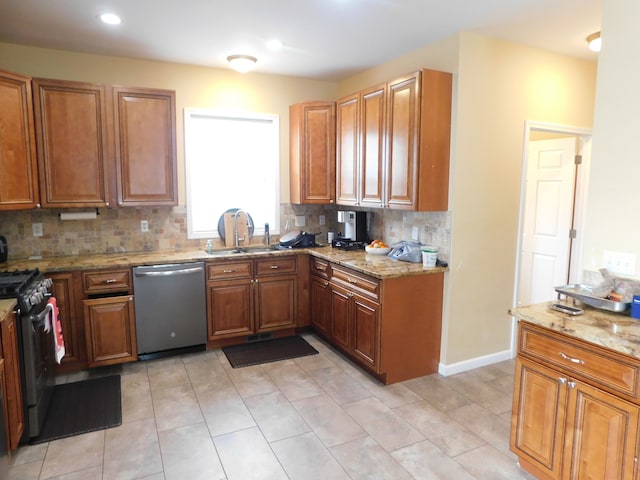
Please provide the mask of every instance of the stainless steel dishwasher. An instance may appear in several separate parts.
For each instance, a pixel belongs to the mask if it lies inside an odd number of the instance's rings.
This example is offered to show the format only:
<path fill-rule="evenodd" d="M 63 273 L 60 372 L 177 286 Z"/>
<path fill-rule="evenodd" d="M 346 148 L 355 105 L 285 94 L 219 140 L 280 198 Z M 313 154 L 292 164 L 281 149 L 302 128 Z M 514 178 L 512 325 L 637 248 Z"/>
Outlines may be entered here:
<path fill-rule="evenodd" d="M 138 359 L 145 360 L 172 354 L 205 349 L 207 337 L 205 266 L 203 262 L 186 263 L 133 267 L 134 298 L 137 335 Z"/>

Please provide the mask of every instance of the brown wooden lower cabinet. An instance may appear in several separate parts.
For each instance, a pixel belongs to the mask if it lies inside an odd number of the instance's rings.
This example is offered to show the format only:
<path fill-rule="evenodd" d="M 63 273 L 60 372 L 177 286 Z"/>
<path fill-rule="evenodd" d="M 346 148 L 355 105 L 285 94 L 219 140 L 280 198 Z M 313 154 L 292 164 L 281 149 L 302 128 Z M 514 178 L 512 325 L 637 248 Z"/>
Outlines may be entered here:
<path fill-rule="evenodd" d="M 0 328 L 2 348 L 0 357 L 4 359 L 5 407 L 7 422 L 6 428 L 8 435 L 8 442 L 9 450 L 17 449 L 24 430 L 24 412 L 22 392 L 20 370 L 16 320 L 14 312 L 10 312 L 0 321 Z"/>
<path fill-rule="evenodd" d="M 84 327 L 84 322 L 77 320 L 82 318 L 83 312 L 82 302 L 83 294 L 81 284 L 81 271 L 74 272 L 53 272 L 45 275 L 53 281 L 52 289 L 57 302 L 59 313 L 58 317 L 61 323 L 65 347 L 65 355 L 62 359 L 60 364 L 56 366 L 56 373 L 63 373 L 82 369 L 87 367 Z"/>
<path fill-rule="evenodd" d="M 84 311 L 85 329 L 88 363 L 90 367 L 133 361 L 137 360 L 137 349 L 133 297 L 127 296 L 112 297 L 84 300 Z"/>
<path fill-rule="evenodd" d="M 437 372 L 439 363 L 443 284 L 443 274 L 439 273 L 392 278 L 378 279 L 349 268 L 313 258 L 311 262 L 311 298 L 312 306 L 311 319 L 314 330 L 384 383 L 389 384 Z M 324 301 L 327 307 L 320 306 Z"/>
<path fill-rule="evenodd" d="M 581 353 L 593 356 L 593 348 L 569 337 L 565 339 L 548 334 L 543 329 L 525 326 L 524 339 L 522 322 L 519 328 L 519 355 L 516 360 L 515 388 L 512 415 L 511 450 L 519 456 L 520 466 L 542 480 L 579 479 L 629 480 L 640 478 L 636 465 L 640 411 L 638 404 L 613 393 L 618 388 L 604 378 L 609 375 L 616 376 L 616 372 L 627 372 L 626 381 L 632 382 L 628 363 L 631 359 L 607 358 L 607 352 L 602 348 L 596 353 L 604 359 L 598 364 L 584 360 Z M 548 360 L 536 361 L 526 357 L 545 352 L 549 353 Z M 560 341 L 567 342 L 559 355 L 557 347 Z M 612 371 L 607 371 L 601 368 L 608 359 Z M 603 375 L 593 375 L 590 369 L 601 370 Z M 603 382 L 603 389 L 591 384 Z M 562 368 L 562 361 L 567 361 L 567 368 Z M 587 381 L 586 375 L 590 375 L 593 381 Z"/>
<path fill-rule="evenodd" d="M 248 335 L 274 333 L 282 331 L 294 332 L 298 313 L 298 302 L 297 255 L 213 262 L 207 264 L 207 292 L 208 336 L 210 344 L 221 341 L 225 344 Z"/>

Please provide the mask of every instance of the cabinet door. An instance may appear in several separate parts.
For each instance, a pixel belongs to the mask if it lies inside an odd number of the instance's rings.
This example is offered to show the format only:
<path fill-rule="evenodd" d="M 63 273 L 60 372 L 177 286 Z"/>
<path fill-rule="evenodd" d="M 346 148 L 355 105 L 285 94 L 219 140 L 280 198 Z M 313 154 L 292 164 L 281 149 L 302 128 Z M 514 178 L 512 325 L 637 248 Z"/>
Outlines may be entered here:
<path fill-rule="evenodd" d="M 90 367 L 120 363 L 137 360 L 137 349 L 133 297 L 127 296 L 112 297 L 88 300 L 84 300 L 84 308 L 85 330 L 88 360 Z"/>
<path fill-rule="evenodd" d="M 24 415 L 22 391 L 20 372 L 20 363 L 17 340 L 17 330 L 14 312 L 10 312 L 1 323 L 2 349 L 4 360 L 6 391 L 5 403 L 7 412 L 8 424 L 7 426 L 10 450 L 15 450 L 18 446 L 24 430 Z"/>
<path fill-rule="evenodd" d="M 329 282 L 324 278 L 312 274 L 311 279 L 310 290 L 311 312 L 311 323 L 315 330 L 325 337 L 330 336 L 329 311 Z"/>
<path fill-rule="evenodd" d="M 0 142 L 0 206 L 0 210 L 9 210 L 28 209 L 36 207 L 39 203 L 37 171 L 31 84 L 31 78 L 6 72 L 0 72 Z"/>
<path fill-rule="evenodd" d="M 512 413 L 512 423 L 510 444 L 512 450 L 536 470 L 553 479 L 561 478 L 562 455 L 565 415 L 567 400 L 566 378 L 556 371 L 518 357 L 516 363 L 515 388 Z"/>
<path fill-rule="evenodd" d="M 207 299 L 208 325 L 208 335 L 210 340 L 229 337 L 243 336 L 253 333 L 252 294 L 252 279 L 237 279 L 209 283 Z"/>
<path fill-rule="evenodd" d="M 358 93 L 338 100 L 336 107 L 336 203 L 343 205 L 358 205 L 359 194 L 358 190 L 359 176 L 358 150 L 359 146 L 359 113 L 360 97 Z"/>
<path fill-rule="evenodd" d="M 600 390 L 580 382 L 570 380 L 568 384 L 569 394 L 565 440 L 563 478 L 580 480 L 599 479 L 623 480 L 632 478 L 634 473 L 636 444 L 638 431 L 639 407 Z"/>
<path fill-rule="evenodd" d="M 387 160 L 385 180 L 385 188 L 386 206 L 399 209 L 415 209 L 416 197 L 416 183 L 418 167 L 420 111 L 419 86 L 420 72 L 396 81 L 389 84 L 387 94 L 387 124 L 386 128 L 387 136 Z"/>
<path fill-rule="evenodd" d="M 113 87 L 114 115 L 115 122 L 116 170 L 118 205 L 123 206 L 177 205 L 177 183 L 175 99 L 175 91 L 124 87 Z"/>
<path fill-rule="evenodd" d="M 331 340 L 338 346 L 348 352 L 351 352 L 352 340 L 352 309 L 351 292 L 341 287 L 330 282 L 330 312 Z"/>
<path fill-rule="evenodd" d="M 380 339 L 379 304 L 372 302 L 358 295 L 354 294 L 352 298 L 353 302 L 353 353 L 357 359 L 377 373 L 379 365 Z"/>
<path fill-rule="evenodd" d="M 107 123 L 108 119 L 105 87 L 101 85 L 42 79 L 34 79 L 34 102 L 36 133 L 40 180 L 40 194 L 42 207 L 103 207 L 109 204 L 108 171 L 108 161 L 110 154 Z"/>
<path fill-rule="evenodd" d="M 381 85 L 363 91 L 361 95 L 361 108 L 360 117 L 361 121 L 360 144 L 360 206 L 380 207 L 384 206 L 383 196 L 384 150 L 385 107 L 386 93 L 386 85 Z"/>
<path fill-rule="evenodd" d="M 80 275 L 70 272 L 58 272 L 46 274 L 53 282 L 52 290 L 57 302 L 65 346 L 65 355 L 62 359 L 60 365 L 56 366 L 56 372 L 63 372 L 82 369 L 86 366 L 86 357 L 84 349 L 85 338 L 84 329 L 84 323 L 82 319 L 82 307 L 80 303 L 79 284 Z"/>
<path fill-rule="evenodd" d="M 296 291 L 297 277 L 294 275 L 278 275 L 271 277 L 258 277 L 254 282 L 256 333 L 258 333 L 296 326 L 296 305 L 297 289 Z"/>
<path fill-rule="evenodd" d="M 290 106 L 290 194 L 291 202 L 297 204 L 331 204 L 335 202 L 335 123 L 336 119 L 334 102 L 308 102 Z"/>

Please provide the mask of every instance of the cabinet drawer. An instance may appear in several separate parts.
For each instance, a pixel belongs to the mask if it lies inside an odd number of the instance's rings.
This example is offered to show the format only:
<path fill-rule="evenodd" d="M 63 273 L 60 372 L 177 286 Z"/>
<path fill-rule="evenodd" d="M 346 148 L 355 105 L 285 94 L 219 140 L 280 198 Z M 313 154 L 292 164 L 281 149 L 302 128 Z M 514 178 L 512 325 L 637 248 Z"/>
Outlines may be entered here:
<path fill-rule="evenodd" d="M 116 270 L 93 272 L 83 272 L 83 283 L 85 293 L 90 294 L 105 293 L 117 291 L 118 292 L 130 291 L 131 285 L 131 272 L 128 270 Z"/>
<path fill-rule="evenodd" d="M 229 262 L 216 262 L 207 264 L 207 280 L 218 280 L 228 278 L 237 278 L 252 277 L 252 264 L 251 259 L 247 261 Z"/>
<path fill-rule="evenodd" d="M 295 273 L 297 269 L 297 259 L 294 255 L 290 257 L 273 257 L 266 259 L 262 259 L 256 260 L 256 276 L 272 275 L 276 274 Z"/>
<path fill-rule="evenodd" d="M 326 279 L 329 279 L 331 271 L 328 262 L 316 258 L 312 258 L 311 263 L 311 273 Z"/>
<path fill-rule="evenodd" d="M 520 354 L 556 368 L 596 386 L 600 386 L 606 390 L 617 392 L 637 400 L 640 374 L 640 365 L 632 359 L 600 348 L 596 346 L 568 337 L 562 336 L 548 330 L 520 322 L 519 326 L 520 330 L 518 350 Z"/>
<path fill-rule="evenodd" d="M 379 282 L 375 279 L 353 271 L 348 269 L 344 269 L 333 264 L 331 267 L 331 275 L 333 280 L 343 284 L 353 289 L 359 290 L 363 293 L 375 298 L 378 298 L 379 294 Z"/>

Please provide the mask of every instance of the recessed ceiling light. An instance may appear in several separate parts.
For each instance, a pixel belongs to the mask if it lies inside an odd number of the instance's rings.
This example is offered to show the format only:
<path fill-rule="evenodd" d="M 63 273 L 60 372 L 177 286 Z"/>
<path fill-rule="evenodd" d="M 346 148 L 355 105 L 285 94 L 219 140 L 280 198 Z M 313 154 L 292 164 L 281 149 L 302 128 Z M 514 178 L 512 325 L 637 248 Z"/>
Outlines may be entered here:
<path fill-rule="evenodd" d="M 117 25 L 121 23 L 121 20 L 119 16 L 115 14 L 111 13 L 105 13 L 101 15 L 100 14 L 100 18 L 103 23 L 111 25 Z"/>
<path fill-rule="evenodd" d="M 278 39 L 272 39 L 266 42 L 266 44 L 267 48 L 271 50 L 279 50 L 284 47 L 283 46 L 283 42 Z"/>

